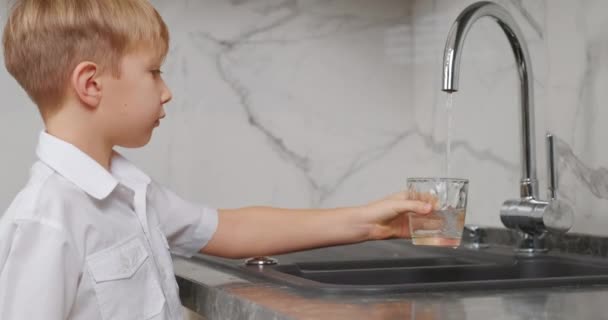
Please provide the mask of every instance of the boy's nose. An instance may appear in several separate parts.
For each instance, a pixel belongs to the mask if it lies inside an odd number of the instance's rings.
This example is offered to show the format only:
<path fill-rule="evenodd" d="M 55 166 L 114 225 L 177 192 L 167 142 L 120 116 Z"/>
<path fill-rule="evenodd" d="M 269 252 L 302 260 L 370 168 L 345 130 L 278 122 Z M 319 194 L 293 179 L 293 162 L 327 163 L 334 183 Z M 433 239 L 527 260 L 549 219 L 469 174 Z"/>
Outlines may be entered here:
<path fill-rule="evenodd" d="M 164 87 L 163 92 L 161 96 L 162 104 L 165 104 L 169 102 L 172 98 L 172 94 L 169 88 L 165 85 L 162 87 Z"/>

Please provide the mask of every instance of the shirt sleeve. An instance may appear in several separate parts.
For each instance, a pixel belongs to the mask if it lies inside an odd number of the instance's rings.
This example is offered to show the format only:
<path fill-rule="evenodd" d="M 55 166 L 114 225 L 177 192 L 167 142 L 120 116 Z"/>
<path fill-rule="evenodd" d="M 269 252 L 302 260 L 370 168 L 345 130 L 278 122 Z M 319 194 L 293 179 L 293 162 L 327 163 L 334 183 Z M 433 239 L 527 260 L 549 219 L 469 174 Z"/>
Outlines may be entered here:
<path fill-rule="evenodd" d="M 9 240 L 3 246 L 3 252 L 0 256 L 0 311 L 2 320 L 41 319 L 67 319 L 75 299 L 79 274 L 79 264 L 75 250 L 65 233 L 55 227 L 44 224 L 38 221 L 21 221 L 1 230 L 3 240 Z"/>
<path fill-rule="evenodd" d="M 167 238 L 172 253 L 186 257 L 190 257 L 205 247 L 217 229 L 218 221 L 218 212 L 216 209 L 190 202 L 183 199 L 170 190 L 152 181 L 148 194 L 149 196 L 148 201 L 157 212 L 160 222 L 161 229 Z"/>

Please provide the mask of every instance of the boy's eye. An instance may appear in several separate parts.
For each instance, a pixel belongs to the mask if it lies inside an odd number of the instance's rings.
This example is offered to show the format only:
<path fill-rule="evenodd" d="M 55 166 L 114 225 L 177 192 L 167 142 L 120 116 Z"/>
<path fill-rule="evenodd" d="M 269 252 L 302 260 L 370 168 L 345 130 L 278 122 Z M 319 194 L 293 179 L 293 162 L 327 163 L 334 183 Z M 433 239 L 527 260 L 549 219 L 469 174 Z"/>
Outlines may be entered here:
<path fill-rule="evenodd" d="M 156 75 L 159 75 L 163 73 L 160 69 L 155 69 L 157 70 L 152 70 L 151 72 Z"/>

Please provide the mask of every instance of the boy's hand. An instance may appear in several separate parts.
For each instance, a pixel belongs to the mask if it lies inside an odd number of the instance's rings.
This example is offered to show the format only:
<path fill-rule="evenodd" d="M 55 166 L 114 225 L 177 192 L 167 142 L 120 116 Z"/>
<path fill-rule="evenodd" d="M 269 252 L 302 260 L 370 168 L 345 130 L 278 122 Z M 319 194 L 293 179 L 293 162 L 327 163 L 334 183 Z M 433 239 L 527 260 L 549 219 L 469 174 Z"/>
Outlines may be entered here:
<path fill-rule="evenodd" d="M 431 212 L 436 199 L 427 194 L 414 194 L 410 192 L 403 191 L 371 203 L 362 207 L 360 212 L 363 223 L 369 226 L 369 240 L 376 240 L 390 238 L 409 238 L 410 236 L 408 213 L 427 214 Z"/>

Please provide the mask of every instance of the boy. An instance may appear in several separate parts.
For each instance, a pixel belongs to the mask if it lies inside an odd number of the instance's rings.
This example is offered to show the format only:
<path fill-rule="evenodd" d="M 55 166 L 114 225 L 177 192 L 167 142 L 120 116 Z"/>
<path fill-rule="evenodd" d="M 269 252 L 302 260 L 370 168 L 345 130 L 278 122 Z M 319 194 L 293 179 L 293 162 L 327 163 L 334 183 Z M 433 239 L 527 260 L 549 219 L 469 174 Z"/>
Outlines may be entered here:
<path fill-rule="evenodd" d="M 1 319 L 182 319 L 180 302 L 169 251 L 188 257 L 198 252 L 231 258 L 276 254 L 315 247 L 408 236 L 407 212 L 428 213 L 430 204 L 409 200 L 403 192 L 360 207 L 317 210 L 294 210 L 264 207 L 218 210 L 186 202 L 170 191 L 152 180 L 114 150 L 115 146 L 134 148 L 146 145 L 165 114 L 162 106 L 171 100 L 171 94 L 161 77 L 160 67 L 168 49 L 169 36 L 166 25 L 153 7 L 145 0 L 17 0 L 4 30 L 3 43 L 6 67 L 38 106 L 45 124 L 37 149 L 38 162 L 33 165 L 29 181 L 0 219 L 0 315 Z"/>

